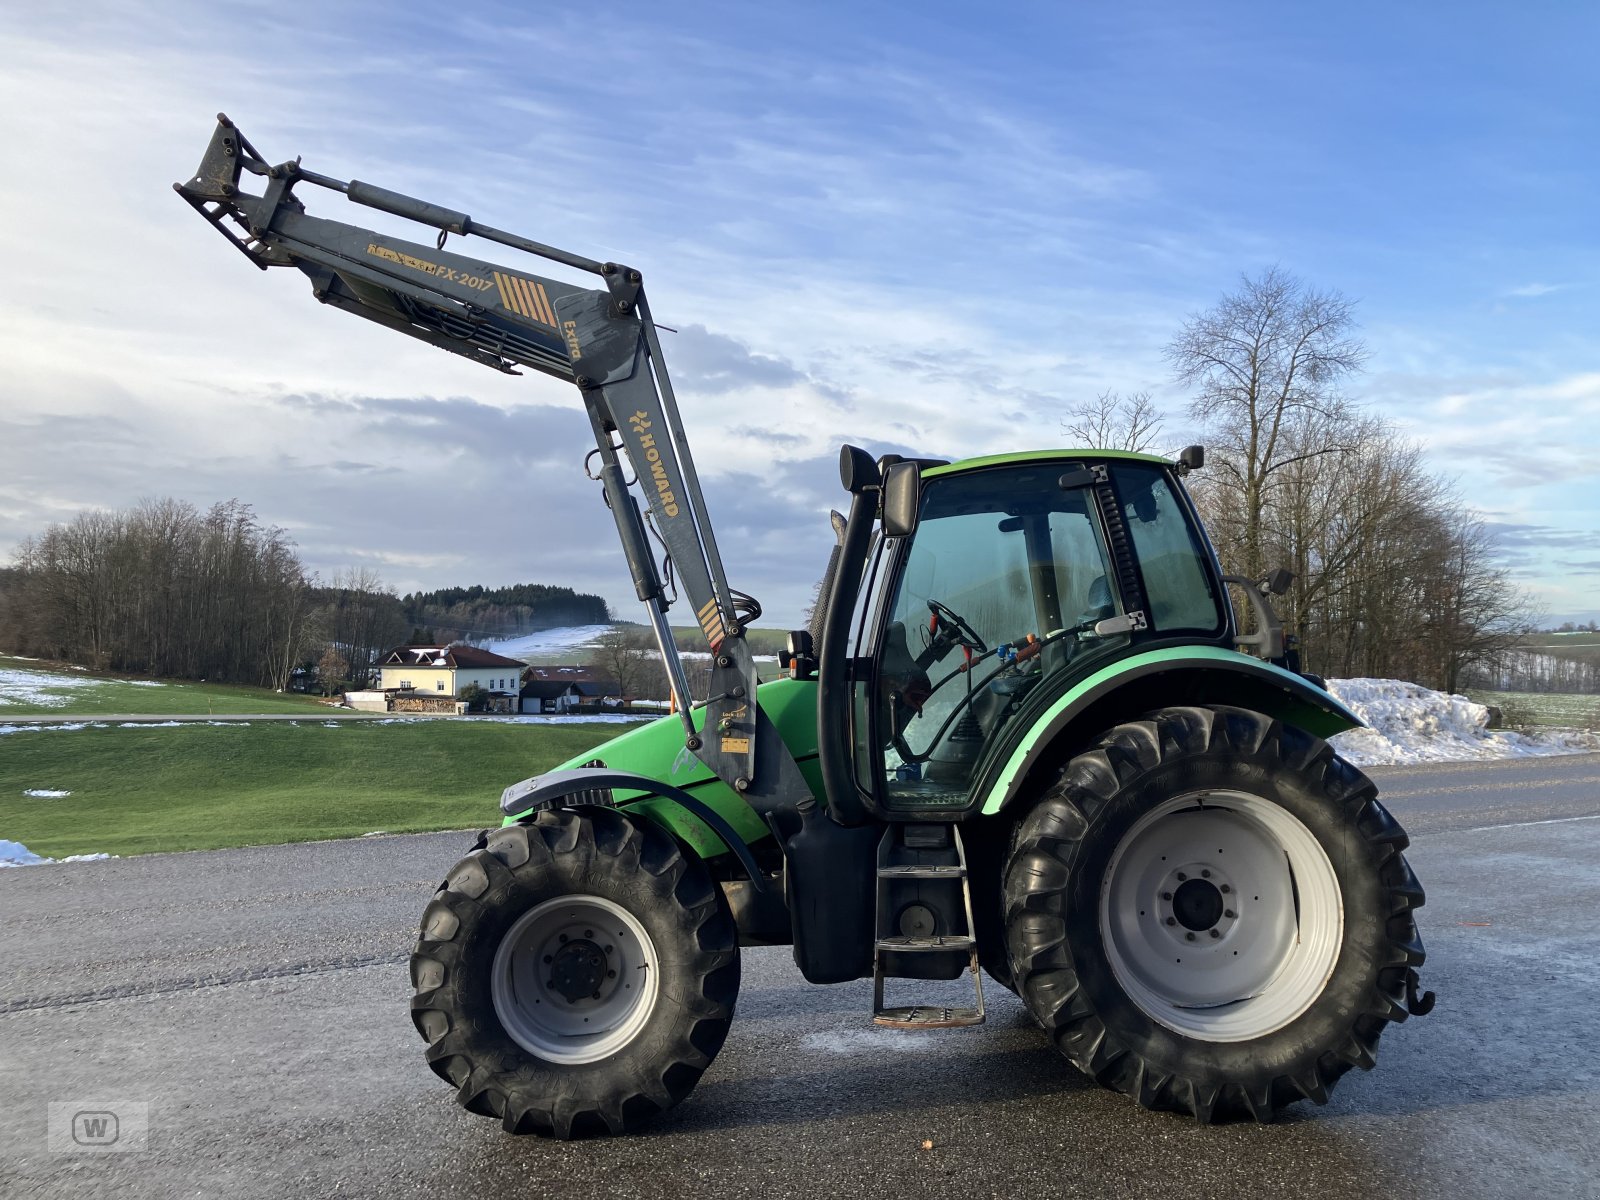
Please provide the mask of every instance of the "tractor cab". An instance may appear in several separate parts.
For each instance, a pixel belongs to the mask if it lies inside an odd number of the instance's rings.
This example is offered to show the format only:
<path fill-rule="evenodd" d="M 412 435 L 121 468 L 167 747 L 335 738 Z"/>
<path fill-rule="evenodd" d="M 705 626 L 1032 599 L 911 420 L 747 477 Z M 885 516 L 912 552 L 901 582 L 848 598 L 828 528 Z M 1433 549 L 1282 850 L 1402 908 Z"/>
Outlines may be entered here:
<path fill-rule="evenodd" d="M 909 532 L 880 536 L 871 552 L 854 631 L 851 720 L 856 782 L 867 808 L 898 816 L 957 817 L 974 805 L 991 763 L 1005 755 L 1035 715 L 1072 685 L 1126 652 L 1131 642 L 1230 644 L 1233 619 L 1213 556 L 1172 464 L 1150 456 L 1058 453 L 936 466 L 921 472 L 920 494 Z"/>

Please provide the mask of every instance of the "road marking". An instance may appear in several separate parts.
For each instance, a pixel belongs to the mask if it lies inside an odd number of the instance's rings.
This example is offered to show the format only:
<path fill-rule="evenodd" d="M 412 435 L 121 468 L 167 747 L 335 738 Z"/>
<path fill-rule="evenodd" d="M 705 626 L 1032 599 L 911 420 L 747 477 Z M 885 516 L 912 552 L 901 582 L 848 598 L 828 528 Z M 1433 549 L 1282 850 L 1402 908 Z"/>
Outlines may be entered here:
<path fill-rule="evenodd" d="M 1386 800 L 1438 795 L 1442 793 L 1458 794 L 1463 792 L 1524 791 L 1534 788 L 1564 787 L 1585 784 L 1600 784 L 1600 775 L 1572 776 L 1540 780 L 1519 780 L 1497 781 L 1444 787 L 1416 788 L 1405 790 L 1385 790 L 1380 788 L 1379 797 Z"/>
<path fill-rule="evenodd" d="M 1434 831 L 1436 833 L 1478 832 L 1504 829 L 1576 822 L 1600 820 L 1600 814 L 1500 824 L 1454 829 L 1446 829 Z"/>

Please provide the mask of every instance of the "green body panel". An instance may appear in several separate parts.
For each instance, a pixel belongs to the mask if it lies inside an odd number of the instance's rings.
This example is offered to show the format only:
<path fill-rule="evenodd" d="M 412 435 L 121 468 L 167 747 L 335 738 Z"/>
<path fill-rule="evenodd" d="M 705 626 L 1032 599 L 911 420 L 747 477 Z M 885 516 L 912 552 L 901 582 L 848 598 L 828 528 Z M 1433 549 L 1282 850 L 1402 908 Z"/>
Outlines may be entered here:
<path fill-rule="evenodd" d="M 599 757 L 611 769 L 628 771 L 685 789 L 725 818 L 747 845 L 770 835 L 768 827 L 742 798 L 718 778 L 685 746 L 681 720 L 672 715 L 637 727 L 553 769 L 574 769 Z M 817 683 L 781 678 L 758 686 L 756 700 L 797 762 L 814 796 L 824 802 L 817 748 Z M 618 790 L 614 795 L 619 807 L 644 814 L 680 839 L 704 859 L 725 853 L 728 847 L 708 827 L 674 803 L 645 790 Z M 692 712 L 695 728 L 702 729 L 706 710 L 702 705 Z M 516 818 L 507 818 L 504 824 L 516 824 Z"/>
<path fill-rule="evenodd" d="M 1281 678 L 1285 691 L 1282 698 L 1267 715 L 1289 722 L 1321 738 L 1361 726 L 1363 722 L 1339 701 L 1291 671 L 1242 653 L 1213 646 L 1191 644 L 1132 654 L 1113 663 L 1078 682 L 1039 717 L 1008 760 L 985 799 L 981 812 L 987 816 L 1001 811 L 1031 752 L 1054 720 L 1104 684 L 1155 664 L 1168 669 L 1213 665 Z M 1225 702 L 1226 694 L 1216 697 Z"/>
<path fill-rule="evenodd" d="M 1127 460 L 1171 466 L 1173 461 L 1159 456 L 1129 451 L 1062 448 L 990 455 L 955 461 L 942 466 L 926 468 L 921 473 L 922 478 L 929 479 L 994 466 L 1057 460 Z"/>

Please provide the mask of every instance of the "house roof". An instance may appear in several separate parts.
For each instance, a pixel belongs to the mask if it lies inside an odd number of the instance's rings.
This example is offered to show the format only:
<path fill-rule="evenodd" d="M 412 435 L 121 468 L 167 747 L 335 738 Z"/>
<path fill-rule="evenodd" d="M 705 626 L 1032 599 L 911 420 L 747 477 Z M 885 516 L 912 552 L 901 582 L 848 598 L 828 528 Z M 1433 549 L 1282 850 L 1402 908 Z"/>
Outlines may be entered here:
<path fill-rule="evenodd" d="M 382 666 L 401 666 L 425 669 L 486 668 L 506 667 L 519 669 L 527 666 L 524 662 L 464 644 L 446 646 L 405 646 L 394 649 L 383 658 Z"/>
<path fill-rule="evenodd" d="M 575 688 L 578 694 L 585 697 L 598 697 L 620 694 L 620 686 L 616 680 L 602 677 L 593 668 L 573 666 L 537 666 L 528 668 L 523 677 L 522 696 L 545 698 L 566 694 L 569 688 Z"/>
<path fill-rule="evenodd" d="M 524 683 L 520 693 L 523 697 L 539 699 L 553 699 L 579 690 L 579 685 L 573 682 L 556 680 L 531 680 Z"/>

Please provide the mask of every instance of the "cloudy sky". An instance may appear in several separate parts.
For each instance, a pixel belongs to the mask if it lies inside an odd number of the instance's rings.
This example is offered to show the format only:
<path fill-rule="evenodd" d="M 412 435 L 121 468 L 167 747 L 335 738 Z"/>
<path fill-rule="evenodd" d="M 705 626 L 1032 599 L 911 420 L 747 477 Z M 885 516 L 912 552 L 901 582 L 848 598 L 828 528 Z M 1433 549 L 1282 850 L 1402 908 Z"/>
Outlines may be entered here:
<path fill-rule="evenodd" d="M 602 592 L 627 616 L 634 607 L 608 515 L 581 469 L 588 428 L 571 387 L 538 375 L 506 378 L 316 305 L 298 272 L 257 273 L 169 191 L 193 171 L 221 109 L 267 157 L 422 195 L 494 225 L 644 270 L 673 371 L 734 585 L 760 596 L 774 620 L 796 620 L 825 557 L 838 442 L 953 456 L 1059 443 L 1061 407 L 1109 388 L 1152 391 L 1181 444 L 1185 400 L 1160 355 L 1183 318 L 1270 263 L 1355 298 L 1372 361 L 1353 393 L 1418 439 L 1496 526 L 1508 561 L 1556 619 L 1600 616 L 1600 362 L 1596 323 L 1600 7 L 1572 4 L 900 4 L 503 4 L 84 2 L 68 6 L 0 4 L 0 122 L 8 165 L 0 177 L 0 446 L 0 557 L 53 520 L 150 496 L 244 500 L 293 535 L 314 570 L 370 565 L 397 588 L 538 580 Z M 385 217 L 307 188 L 314 213 L 385 229 Z"/>

